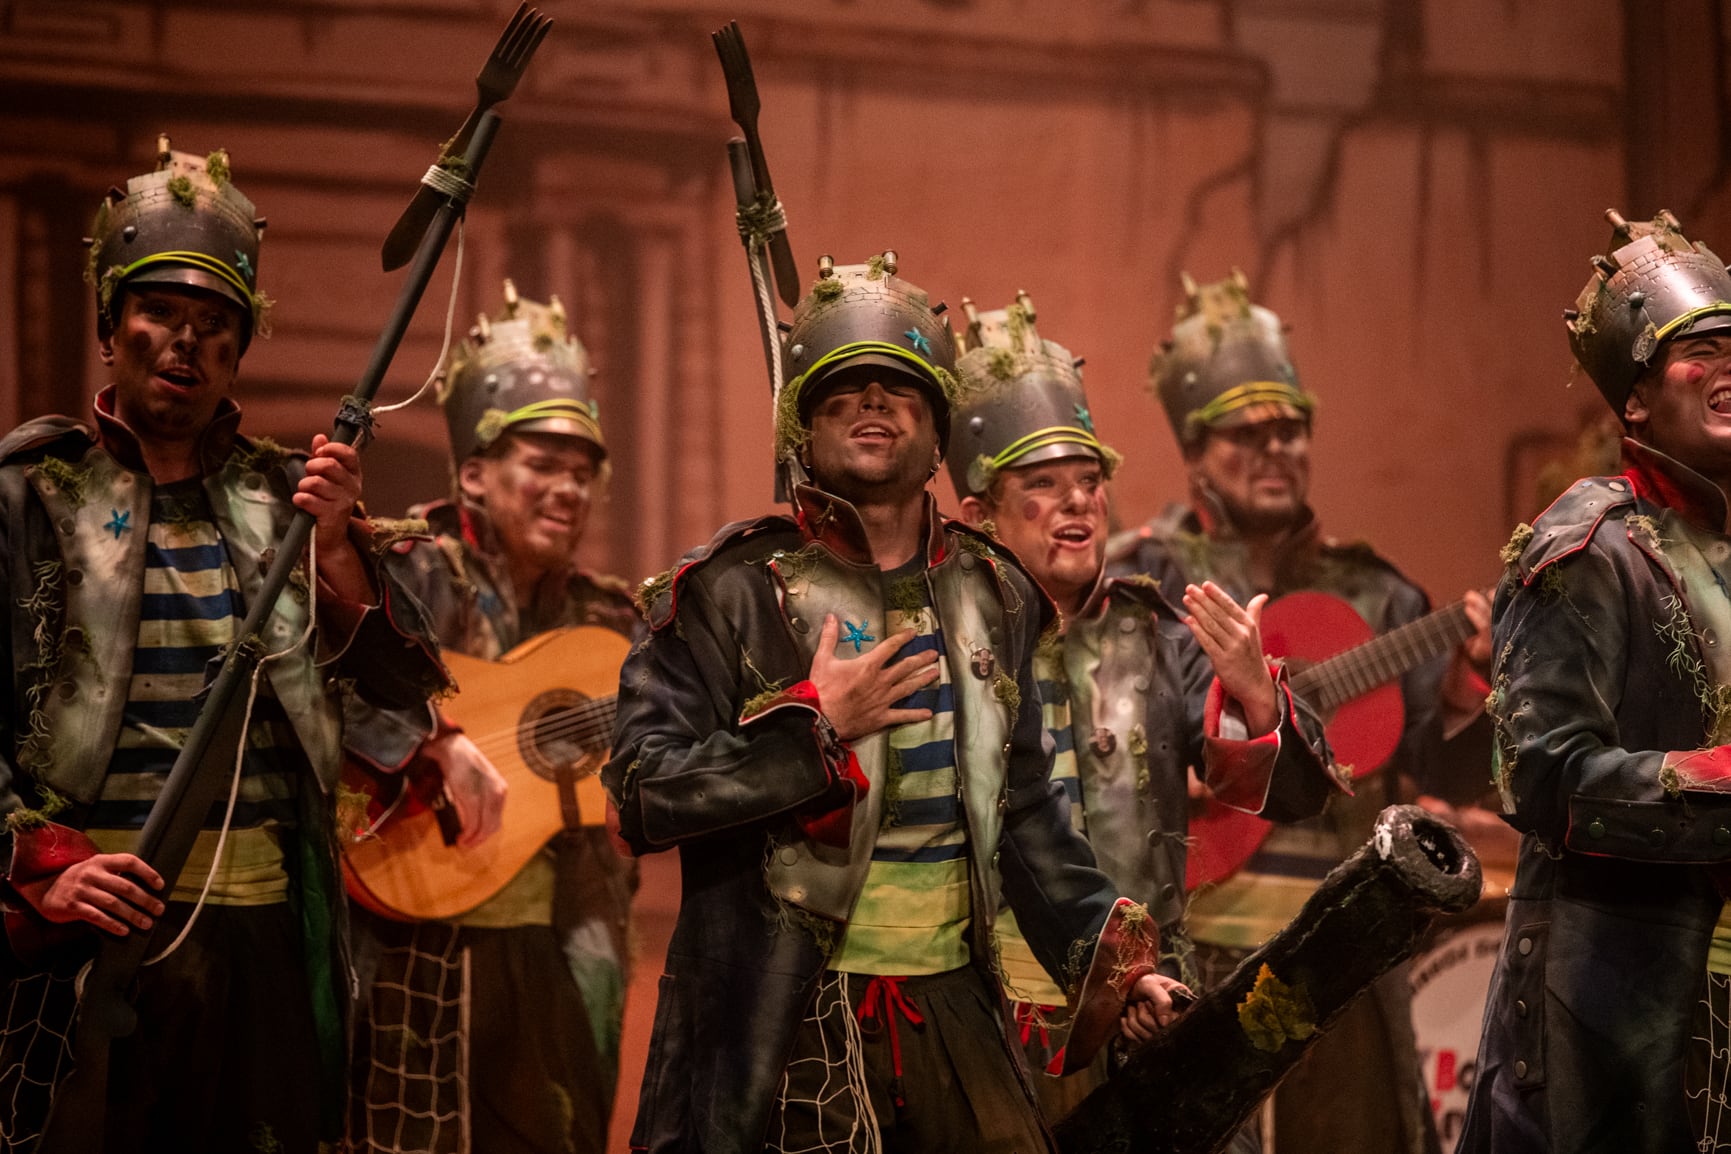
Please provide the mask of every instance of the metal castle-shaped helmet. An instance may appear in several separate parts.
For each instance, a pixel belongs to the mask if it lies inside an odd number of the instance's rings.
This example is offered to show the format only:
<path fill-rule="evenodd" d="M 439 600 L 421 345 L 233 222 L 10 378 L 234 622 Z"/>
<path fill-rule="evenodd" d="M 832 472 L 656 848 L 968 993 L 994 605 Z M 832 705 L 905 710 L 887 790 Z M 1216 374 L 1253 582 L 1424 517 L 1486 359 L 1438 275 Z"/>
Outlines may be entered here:
<path fill-rule="evenodd" d="M 1591 258 L 1595 272 L 1575 303 L 1564 315 L 1574 356 L 1619 416 L 1636 382 L 1653 361 L 1664 340 L 1731 329 L 1731 278 L 1723 261 L 1703 244 L 1687 240 L 1676 217 L 1664 210 L 1651 222 L 1628 222 L 1614 210 L 1606 210 L 1613 232 L 1610 254 Z"/>
<path fill-rule="evenodd" d="M 1150 385 L 1158 395 L 1181 446 L 1196 445 L 1209 429 L 1230 427 L 1276 417 L 1308 418 L 1315 408 L 1315 397 L 1302 389 L 1288 351 L 1281 322 L 1275 312 L 1251 302 L 1247 277 L 1236 268 L 1228 279 L 1199 287 L 1186 273 L 1181 276 L 1186 298 L 1178 307 L 1175 328 L 1150 361 Z"/>
<path fill-rule="evenodd" d="M 232 183 L 227 153 L 219 149 L 203 157 L 171 150 L 168 136 L 159 136 L 156 170 L 130 179 L 125 189 L 112 188 L 98 209 L 86 244 L 91 248 L 85 276 L 96 290 L 98 333 L 106 340 L 117 324 L 121 289 L 143 283 L 190 285 L 216 293 L 235 303 L 245 313 L 240 345 L 243 352 L 255 332 L 268 336 L 269 299 L 256 289 L 260 245 L 266 221 L 255 216 L 254 206 Z"/>
<path fill-rule="evenodd" d="M 950 414 L 956 395 L 954 339 L 941 303 L 933 307 L 925 291 L 900 278 L 897 253 L 888 250 L 863 265 L 836 266 L 828 255 L 820 258 L 818 279 L 797 308 L 782 346 L 785 381 L 776 407 L 777 456 L 792 456 L 809 438 L 811 415 L 826 390 L 822 384 L 839 370 L 865 364 L 897 372 L 923 386 L 931 404 L 941 446 L 947 438 Z"/>
<path fill-rule="evenodd" d="M 589 397 L 589 380 L 593 373 L 585 348 L 568 332 L 565 309 L 556 296 L 545 305 L 521 298 L 512 280 L 504 280 L 504 309 L 491 320 L 483 313 L 453 357 L 439 395 L 448 426 L 453 459 L 457 464 L 492 447 L 506 431 L 556 433 L 580 438 L 591 445 L 599 465 L 608 455 L 598 417 L 598 405 Z"/>
<path fill-rule="evenodd" d="M 948 468 L 959 499 L 987 494 L 1002 470 L 1070 457 L 1089 456 L 1101 461 L 1108 476 L 1120 458 L 1098 440 L 1084 393 L 1079 362 L 1066 348 L 1038 336 L 1034 306 L 1025 292 L 1018 292 L 1016 301 L 1004 309 L 980 314 L 969 300 L 962 302 L 969 322 L 961 341 L 965 350 L 956 365 L 962 388 L 949 439 Z"/>

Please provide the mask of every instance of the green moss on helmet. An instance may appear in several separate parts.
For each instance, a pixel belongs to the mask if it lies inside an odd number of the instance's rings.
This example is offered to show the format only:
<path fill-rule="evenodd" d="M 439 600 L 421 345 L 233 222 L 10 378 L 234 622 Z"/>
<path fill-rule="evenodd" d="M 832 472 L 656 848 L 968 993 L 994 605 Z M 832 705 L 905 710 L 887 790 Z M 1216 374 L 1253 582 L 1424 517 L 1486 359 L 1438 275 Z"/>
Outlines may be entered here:
<path fill-rule="evenodd" d="M 121 282 L 124 270 L 123 266 L 116 264 L 109 267 L 101 276 L 97 284 L 97 291 L 99 310 L 106 316 L 111 316 L 111 312 L 115 293 Z"/>
<path fill-rule="evenodd" d="M 171 178 L 166 185 L 167 190 L 176 202 L 188 209 L 193 209 L 196 204 L 196 192 L 190 179 L 185 174 Z"/>
<path fill-rule="evenodd" d="M 783 387 L 777 402 L 774 421 L 776 450 L 778 455 L 784 457 L 796 454 L 810 439 L 810 432 L 801 421 L 798 400 L 802 388 L 791 384 Z"/>
<path fill-rule="evenodd" d="M 208 155 L 206 159 L 206 172 L 213 184 L 220 187 L 228 183 L 231 179 L 231 171 L 228 154 L 225 150 L 219 148 Z"/>
<path fill-rule="evenodd" d="M 251 296 L 253 319 L 253 334 L 258 337 L 267 338 L 271 335 L 272 329 L 271 315 L 275 304 L 275 300 L 262 292 L 253 292 Z"/>
<path fill-rule="evenodd" d="M 110 204 L 105 198 L 99 206 L 91 228 L 92 243 L 90 244 L 83 275 L 84 282 L 93 287 L 97 287 L 99 280 L 98 268 L 103 241 L 112 227 Z"/>
<path fill-rule="evenodd" d="M 887 266 L 882 254 L 871 256 L 867 263 L 867 271 L 866 275 L 868 280 L 875 281 L 883 279 L 886 274 Z"/>
<path fill-rule="evenodd" d="M 932 370 L 933 376 L 951 412 L 958 408 L 962 400 L 963 394 L 962 385 L 955 375 L 941 366 L 933 365 Z"/>
<path fill-rule="evenodd" d="M 832 276 L 820 278 L 812 285 L 811 296 L 820 302 L 827 302 L 837 300 L 844 294 L 845 288 L 840 279 Z"/>
<path fill-rule="evenodd" d="M 987 358 L 987 370 L 994 377 L 1002 381 L 1009 381 L 1017 375 L 1017 357 L 1010 349 L 994 348 L 989 351 Z"/>

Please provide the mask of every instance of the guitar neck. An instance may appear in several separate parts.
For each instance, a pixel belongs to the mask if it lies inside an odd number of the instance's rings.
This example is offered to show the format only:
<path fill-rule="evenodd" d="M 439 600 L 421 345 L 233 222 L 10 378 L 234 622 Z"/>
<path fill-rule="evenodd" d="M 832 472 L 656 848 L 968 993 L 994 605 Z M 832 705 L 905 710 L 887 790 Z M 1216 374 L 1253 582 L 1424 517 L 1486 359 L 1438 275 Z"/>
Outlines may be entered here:
<path fill-rule="evenodd" d="M 1466 613 L 1464 601 L 1458 601 L 1291 675 L 1290 687 L 1326 713 L 1401 677 L 1412 668 L 1444 654 L 1477 632 Z"/>

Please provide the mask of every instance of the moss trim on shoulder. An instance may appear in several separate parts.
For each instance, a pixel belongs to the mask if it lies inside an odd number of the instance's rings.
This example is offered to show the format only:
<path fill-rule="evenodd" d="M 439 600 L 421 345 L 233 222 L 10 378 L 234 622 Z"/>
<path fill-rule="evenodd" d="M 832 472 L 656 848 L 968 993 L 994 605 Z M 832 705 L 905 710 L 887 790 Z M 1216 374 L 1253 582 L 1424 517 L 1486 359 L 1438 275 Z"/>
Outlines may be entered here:
<path fill-rule="evenodd" d="M 642 581 L 633 595 L 634 602 L 641 613 L 647 618 L 651 615 L 653 608 L 672 588 L 679 569 L 677 565 Z"/>
<path fill-rule="evenodd" d="M 45 786 L 38 784 L 35 790 L 40 801 L 35 808 L 19 808 L 8 813 L 5 818 L 5 825 L 8 831 L 15 834 L 19 832 L 40 827 L 51 822 L 55 816 L 70 807 L 70 800 Z"/>
<path fill-rule="evenodd" d="M 293 452 L 268 436 L 249 438 L 250 445 L 236 448 L 233 457 L 235 464 L 244 470 L 263 473 L 280 468 L 294 456 Z"/>
<path fill-rule="evenodd" d="M 1531 524 L 1523 522 L 1516 525 L 1509 539 L 1499 550 L 1499 557 L 1505 566 L 1515 566 L 1533 538 L 1535 531 Z"/>
<path fill-rule="evenodd" d="M 384 556 L 405 540 L 431 537 L 431 526 L 425 518 L 383 518 L 371 517 L 366 521 L 371 532 L 370 547 L 375 556 Z"/>
<path fill-rule="evenodd" d="M 85 503 L 84 486 L 90 479 L 92 471 L 88 466 L 77 465 L 62 458 L 50 455 L 42 458 L 35 467 L 38 473 L 53 483 L 64 497 L 70 509 L 75 512 Z"/>

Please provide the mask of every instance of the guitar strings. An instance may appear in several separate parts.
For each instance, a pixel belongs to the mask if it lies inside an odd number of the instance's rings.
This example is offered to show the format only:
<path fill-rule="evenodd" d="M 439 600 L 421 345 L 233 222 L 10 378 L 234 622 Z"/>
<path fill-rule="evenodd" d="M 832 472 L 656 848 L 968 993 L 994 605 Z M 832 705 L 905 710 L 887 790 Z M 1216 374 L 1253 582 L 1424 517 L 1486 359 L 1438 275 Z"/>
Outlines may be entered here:
<path fill-rule="evenodd" d="M 543 718 L 470 738 L 481 752 L 509 750 L 519 743 L 523 734 L 530 733 L 538 740 L 574 739 L 580 744 L 585 744 L 611 731 L 611 715 L 615 710 L 615 698 L 589 701 L 548 715 Z"/>

